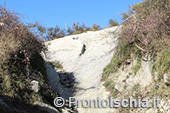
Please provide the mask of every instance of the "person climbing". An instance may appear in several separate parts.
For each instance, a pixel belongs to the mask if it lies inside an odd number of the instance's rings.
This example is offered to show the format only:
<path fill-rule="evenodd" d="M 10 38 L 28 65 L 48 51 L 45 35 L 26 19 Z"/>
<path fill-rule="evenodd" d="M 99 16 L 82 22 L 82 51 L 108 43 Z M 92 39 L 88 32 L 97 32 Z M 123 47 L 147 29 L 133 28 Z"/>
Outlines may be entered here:
<path fill-rule="evenodd" d="M 86 45 L 84 43 L 81 51 L 80 56 L 84 54 L 86 50 Z"/>

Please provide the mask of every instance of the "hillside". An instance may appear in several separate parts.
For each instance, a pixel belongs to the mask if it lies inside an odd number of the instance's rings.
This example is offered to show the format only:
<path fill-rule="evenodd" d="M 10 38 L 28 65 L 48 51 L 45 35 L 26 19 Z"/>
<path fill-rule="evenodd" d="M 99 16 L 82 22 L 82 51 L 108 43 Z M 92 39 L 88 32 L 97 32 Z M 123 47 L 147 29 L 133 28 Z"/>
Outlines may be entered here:
<path fill-rule="evenodd" d="M 136 4 L 131 6 L 129 12 L 122 14 L 124 20 L 121 27 L 115 32 L 116 27 L 110 28 L 105 29 L 100 31 L 83 33 L 83 34 L 69 36 L 62 39 L 57 39 L 46 43 L 49 51 L 46 54 L 47 57 L 44 59 L 47 61 L 55 62 L 59 61 L 62 65 L 65 71 L 68 72 L 73 73 L 76 82 L 75 85 L 77 87 L 73 87 L 74 91 L 71 89 L 64 88 L 64 91 L 60 95 L 67 99 L 69 95 L 65 95 L 65 93 L 70 94 L 80 99 L 95 99 L 98 97 L 105 99 L 110 97 L 121 99 L 119 100 L 131 97 L 134 99 L 147 99 L 150 104 L 154 98 L 159 98 L 159 107 L 147 106 L 147 108 L 129 107 L 121 107 L 117 109 L 109 108 L 98 109 L 96 108 L 78 108 L 79 113 L 106 112 L 120 112 L 124 113 L 128 112 L 153 113 L 161 112 L 166 113 L 170 112 L 169 109 L 170 101 L 169 101 L 170 65 L 169 55 L 170 51 L 169 50 L 170 46 L 169 31 L 170 20 L 169 13 L 169 2 L 165 0 L 163 2 L 160 0 L 156 1 L 152 0 L 146 0 L 141 3 Z M 56 78 L 55 76 L 51 77 L 48 75 L 50 80 Z M 63 88 L 54 88 L 61 91 Z M 52 87 L 55 84 L 51 84 Z"/>
<path fill-rule="evenodd" d="M 116 42 L 118 33 L 118 29 L 115 34 L 113 34 L 117 28 L 118 27 L 111 27 L 113 28 L 108 28 L 103 30 L 97 31 L 90 31 L 86 33 L 75 35 L 65 37 L 60 39 L 56 39 L 48 42 L 46 44 L 48 48 L 45 59 L 47 61 L 53 62 L 58 61 L 61 63 L 65 71 L 73 73 L 76 82 L 75 87 L 76 85 L 76 91 L 72 92 L 70 90 L 70 93 L 74 93 L 74 96 L 80 99 L 95 99 L 98 97 L 106 99 L 107 98 L 109 94 L 104 87 L 100 81 L 102 73 L 104 68 L 110 61 L 112 57 L 114 52 L 114 48 L 116 47 Z M 105 109 L 85 109 L 81 108 L 77 110 L 81 112 L 79 113 L 89 113 L 96 112 L 100 113 L 109 111 L 111 110 Z M 64 91 L 67 89 L 64 89 L 63 93 L 58 92 L 64 88 L 53 88 L 58 90 L 57 92 L 61 93 L 60 95 L 65 98 L 68 99 L 68 94 L 64 94 L 69 92 L 68 91 Z M 57 76 L 56 74 L 50 75 L 47 74 L 50 80 L 54 83 L 53 81 L 55 78 L 57 82 Z M 81 54 L 83 47 L 83 45 L 85 45 L 85 49 L 84 53 Z M 55 82 L 55 84 L 51 84 L 51 86 L 58 87 Z"/>
<path fill-rule="evenodd" d="M 83 24 L 79 26 L 79 22 L 73 23 L 72 30 L 69 26 L 66 31 L 58 26 L 49 28 L 43 27 L 38 22 L 34 24 L 29 23 L 25 24 L 20 17 L 20 15 L 0 6 L 0 112 L 5 113 L 90 113 L 170 113 L 170 28 L 170 2 L 167 0 L 144 0 L 143 2 L 135 4 L 129 7 L 129 11 L 122 14 L 122 23 L 118 25 L 115 21 L 111 20 L 109 22 L 110 26 L 102 30 L 99 25 L 95 24 L 91 27 L 87 27 Z M 69 107 L 69 97 L 75 97 L 78 101 L 77 105 L 72 104 Z M 62 106 L 57 106 L 56 103 L 61 104 L 63 100 L 66 103 Z M 64 100 L 59 99 L 61 96 Z"/>

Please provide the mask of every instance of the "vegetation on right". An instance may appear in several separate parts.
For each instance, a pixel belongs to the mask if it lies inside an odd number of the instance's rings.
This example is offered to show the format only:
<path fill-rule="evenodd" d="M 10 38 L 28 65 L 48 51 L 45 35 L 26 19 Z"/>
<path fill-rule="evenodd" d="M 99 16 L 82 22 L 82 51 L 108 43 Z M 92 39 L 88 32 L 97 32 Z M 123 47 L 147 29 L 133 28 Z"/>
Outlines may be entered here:
<path fill-rule="evenodd" d="M 151 84 L 153 84 L 149 91 L 149 95 L 153 97 L 154 96 L 159 96 L 163 98 L 168 97 L 169 97 L 170 93 L 170 6 L 170 2 L 167 0 L 144 0 L 144 1 L 131 6 L 129 11 L 122 14 L 123 18 L 123 22 L 121 28 L 121 32 L 119 36 L 119 40 L 118 44 L 116 48 L 116 51 L 111 61 L 105 69 L 103 70 L 102 81 L 105 81 L 105 86 L 109 86 L 110 85 L 109 89 L 113 89 L 113 93 L 115 89 L 110 87 L 112 87 L 110 84 L 109 76 L 117 71 L 121 66 L 123 67 L 127 62 L 129 59 L 131 63 L 135 59 L 137 59 L 137 63 L 132 70 L 133 70 L 135 74 L 137 73 L 140 68 L 141 64 L 141 61 L 145 59 L 146 60 L 152 63 L 152 73 L 154 77 L 154 72 L 158 73 L 157 74 L 158 79 L 153 81 L 155 82 Z M 164 80 L 164 75 L 165 73 L 168 78 L 168 81 L 165 85 Z M 107 85 L 107 84 L 109 80 L 109 85 Z M 159 88 L 156 86 L 160 86 Z"/>

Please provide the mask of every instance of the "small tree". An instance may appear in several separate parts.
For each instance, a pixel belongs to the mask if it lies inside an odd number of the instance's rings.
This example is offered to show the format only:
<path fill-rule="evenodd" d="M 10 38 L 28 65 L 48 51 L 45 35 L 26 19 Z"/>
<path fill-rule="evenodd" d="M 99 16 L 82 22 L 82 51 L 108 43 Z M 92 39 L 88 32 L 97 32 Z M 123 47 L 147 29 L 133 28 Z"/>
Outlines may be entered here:
<path fill-rule="evenodd" d="M 65 36 L 65 33 L 63 29 L 62 31 L 58 25 L 57 24 L 55 28 L 52 27 L 48 29 L 47 39 L 48 38 L 49 39 L 53 39 L 60 38 Z"/>
<path fill-rule="evenodd" d="M 94 24 L 93 23 L 92 29 L 91 27 L 92 31 L 100 30 L 100 25 Z"/>
<path fill-rule="evenodd" d="M 69 27 L 68 26 L 67 33 L 69 35 L 73 34 L 73 30 Z"/>
<path fill-rule="evenodd" d="M 117 26 L 119 24 L 117 22 L 111 19 L 109 21 L 109 27 Z"/>

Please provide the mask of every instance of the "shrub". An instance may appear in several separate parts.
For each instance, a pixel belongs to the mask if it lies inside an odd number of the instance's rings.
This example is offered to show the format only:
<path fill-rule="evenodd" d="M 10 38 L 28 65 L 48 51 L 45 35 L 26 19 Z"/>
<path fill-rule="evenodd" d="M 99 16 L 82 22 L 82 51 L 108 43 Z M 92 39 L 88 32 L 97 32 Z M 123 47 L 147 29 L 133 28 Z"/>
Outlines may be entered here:
<path fill-rule="evenodd" d="M 134 47 L 136 47 L 140 50 L 139 54 L 146 55 L 150 56 L 148 55 L 150 54 L 152 58 L 150 58 L 154 61 L 164 62 L 164 59 L 160 59 L 159 57 L 163 55 L 163 56 L 167 57 L 170 55 L 166 54 L 162 54 L 168 52 L 168 48 L 170 48 L 170 39 L 169 35 L 170 31 L 170 26 L 169 28 L 170 23 L 169 18 L 170 20 L 169 13 L 169 7 L 168 7 L 170 4 L 167 0 L 146 0 L 142 3 L 139 3 L 131 7 L 132 12 L 134 12 L 134 16 L 128 20 L 128 22 L 123 26 L 119 45 L 123 43 L 122 42 L 127 45 Z M 164 65 L 163 71 L 164 73 L 169 67 L 167 63 L 165 67 Z M 161 63 L 160 64 L 159 66 L 157 63 L 157 70 L 159 67 L 159 70 L 162 64 L 162 66 L 165 64 Z M 166 62 L 169 62 L 169 60 L 166 60 Z"/>
<path fill-rule="evenodd" d="M 93 25 L 91 29 L 93 31 L 101 30 L 100 29 L 100 25 L 94 24 Z"/>
<path fill-rule="evenodd" d="M 140 61 L 141 58 L 145 57 L 153 62 L 154 62 L 153 69 L 158 72 L 159 78 L 160 79 L 162 79 L 164 73 L 168 73 L 170 70 L 170 61 L 169 56 L 170 50 L 169 52 L 170 44 L 170 35 L 169 37 L 170 31 L 170 16 L 169 7 L 170 3 L 166 0 L 146 0 L 141 3 L 136 4 L 131 6 L 131 8 L 128 13 L 123 13 L 123 20 L 126 20 L 121 28 L 121 32 L 119 36 L 119 40 L 117 48 L 114 56 L 112 60 L 109 65 L 105 68 L 103 73 L 103 77 L 108 74 L 116 71 L 126 60 L 126 59 L 130 59 L 132 55 L 135 55 L 138 59 Z M 140 63 L 138 62 L 136 66 L 135 65 L 133 69 L 135 73 L 139 70 L 140 66 Z"/>
<path fill-rule="evenodd" d="M 43 89 L 42 85 L 46 83 L 45 79 L 46 75 L 46 70 L 44 66 L 44 61 L 40 54 L 41 50 L 45 50 L 45 46 L 43 45 L 41 40 L 38 35 L 33 34 L 30 30 L 30 26 L 28 26 L 24 25 L 17 14 L 3 8 L 0 8 L 0 20 L 2 24 L 0 26 L 0 95 L 5 95 L 9 96 L 13 98 L 17 98 L 18 100 L 26 103 L 30 103 L 35 101 L 41 99 L 42 94 L 37 94 L 30 89 L 30 83 L 32 80 L 36 80 L 40 82 L 41 88 Z"/>
<path fill-rule="evenodd" d="M 136 64 L 133 68 L 133 70 L 135 74 L 136 76 L 136 74 L 140 68 L 141 66 L 141 62 L 139 61 L 138 60 Z"/>
<path fill-rule="evenodd" d="M 109 21 L 109 27 L 117 26 L 119 24 L 117 22 L 111 19 Z"/>
<path fill-rule="evenodd" d="M 52 28 L 47 29 L 48 35 L 47 34 L 48 39 L 53 40 L 54 39 L 61 38 L 65 36 L 65 33 L 63 29 L 62 31 L 58 25 L 57 24 L 55 28 L 51 27 Z"/>

